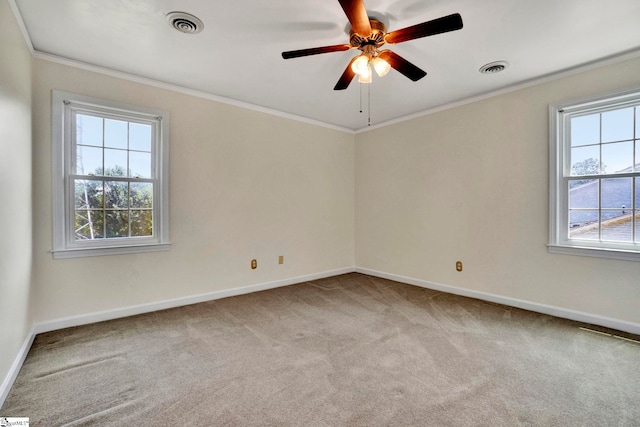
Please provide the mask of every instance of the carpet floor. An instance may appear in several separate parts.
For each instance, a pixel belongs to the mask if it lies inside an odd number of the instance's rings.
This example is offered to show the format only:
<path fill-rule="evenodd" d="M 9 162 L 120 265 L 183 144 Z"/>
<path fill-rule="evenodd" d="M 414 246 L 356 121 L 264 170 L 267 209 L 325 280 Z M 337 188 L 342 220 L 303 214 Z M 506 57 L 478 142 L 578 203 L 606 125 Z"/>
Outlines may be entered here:
<path fill-rule="evenodd" d="M 31 426 L 145 426 L 168 425 L 211 426 L 358 426 L 391 425 L 456 426 L 640 426 L 640 346 L 637 342 L 582 330 L 582 324 L 532 312 L 353 273 L 276 289 L 42 334 L 38 335 L 0 414 L 7 417 L 30 417 Z"/>

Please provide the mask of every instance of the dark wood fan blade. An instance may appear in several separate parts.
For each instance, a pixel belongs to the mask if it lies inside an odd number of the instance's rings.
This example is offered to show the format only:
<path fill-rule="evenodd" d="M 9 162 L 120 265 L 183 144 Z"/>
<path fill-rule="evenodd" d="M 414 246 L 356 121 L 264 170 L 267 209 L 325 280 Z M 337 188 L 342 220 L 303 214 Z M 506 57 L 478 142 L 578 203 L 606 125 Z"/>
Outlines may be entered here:
<path fill-rule="evenodd" d="M 355 72 L 350 68 L 357 57 L 356 55 L 349 63 L 347 67 L 338 81 L 333 90 L 343 90 L 347 88 L 355 76 Z"/>
<path fill-rule="evenodd" d="M 336 45 L 305 49 L 298 50 L 292 51 L 287 51 L 282 53 L 282 58 L 287 59 L 296 58 L 306 56 L 349 50 L 352 46 L 343 44 L 341 45 Z"/>
<path fill-rule="evenodd" d="M 413 64 L 403 58 L 397 54 L 393 52 L 388 50 L 383 50 L 379 55 L 380 58 L 388 62 L 390 66 L 398 71 L 413 81 L 416 81 L 424 77 L 427 73 Z"/>
<path fill-rule="evenodd" d="M 366 37 L 370 35 L 372 31 L 369 19 L 363 0 L 338 0 L 343 9 L 354 31 L 361 36 Z"/>
<path fill-rule="evenodd" d="M 409 27 L 388 33 L 385 38 L 386 43 L 393 44 L 404 42 L 410 40 L 457 30 L 461 29 L 463 26 L 461 15 L 456 13 Z"/>

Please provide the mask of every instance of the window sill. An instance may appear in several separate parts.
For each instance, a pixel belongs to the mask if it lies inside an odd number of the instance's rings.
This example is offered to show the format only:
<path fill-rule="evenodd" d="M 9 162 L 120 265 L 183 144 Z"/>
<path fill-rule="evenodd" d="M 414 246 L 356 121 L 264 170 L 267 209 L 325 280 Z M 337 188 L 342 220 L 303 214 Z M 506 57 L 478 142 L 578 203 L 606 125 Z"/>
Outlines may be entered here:
<path fill-rule="evenodd" d="M 596 257 L 600 258 L 613 259 L 632 261 L 640 261 L 640 252 L 630 250 L 586 247 L 578 246 L 563 246 L 550 244 L 547 245 L 549 253 L 580 256 Z"/>
<path fill-rule="evenodd" d="M 150 252 L 165 251 L 170 249 L 170 243 L 163 243 L 161 244 L 154 244 L 131 246 L 107 247 L 99 247 L 75 249 L 65 249 L 52 251 L 53 257 L 55 259 L 62 259 L 88 257 L 126 254 Z"/>

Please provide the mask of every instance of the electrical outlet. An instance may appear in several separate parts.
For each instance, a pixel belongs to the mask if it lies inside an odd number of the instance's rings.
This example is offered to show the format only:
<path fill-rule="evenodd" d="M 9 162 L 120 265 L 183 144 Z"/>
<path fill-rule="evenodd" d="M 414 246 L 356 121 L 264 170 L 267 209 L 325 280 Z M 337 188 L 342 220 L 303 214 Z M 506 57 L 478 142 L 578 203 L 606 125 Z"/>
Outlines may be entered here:
<path fill-rule="evenodd" d="M 463 266 L 462 261 L 457 261 L 456 264 L 456 269 L 459 273 L 460 272 L 463 270 Z"/>
<path fill-rule="evenodd" d="M 256 269 L 257 267 L 257 261 L 258 260 L 254 259 L 252 260 L 251 261 L 251 269 Z"/>
<path fill-rule="evenodd" d="M 278 259 L 278 263 L 281 264 L 285 263 L 284 262 L 284 258 L 281 254 Z"/>

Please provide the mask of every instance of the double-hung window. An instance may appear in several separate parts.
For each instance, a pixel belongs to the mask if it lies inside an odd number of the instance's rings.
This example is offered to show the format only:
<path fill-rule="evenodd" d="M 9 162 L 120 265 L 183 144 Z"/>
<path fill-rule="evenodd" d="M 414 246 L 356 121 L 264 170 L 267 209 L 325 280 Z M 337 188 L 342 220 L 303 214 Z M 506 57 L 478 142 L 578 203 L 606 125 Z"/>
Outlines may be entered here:
<path fill-rule="evenodd" d="M 623 259 L 640 260 L 640 87 L 632 90 L 550 105 L 550 226 L 549 251 L 553 252 Z"/>
<path fill-rule="evenodd" d="M 79 95 L 53 91 L 53 160 L 54 258 L 63 258 L 164 250 L 169 248 L 168 213 L 168 112 L 107 101 Z"/>

